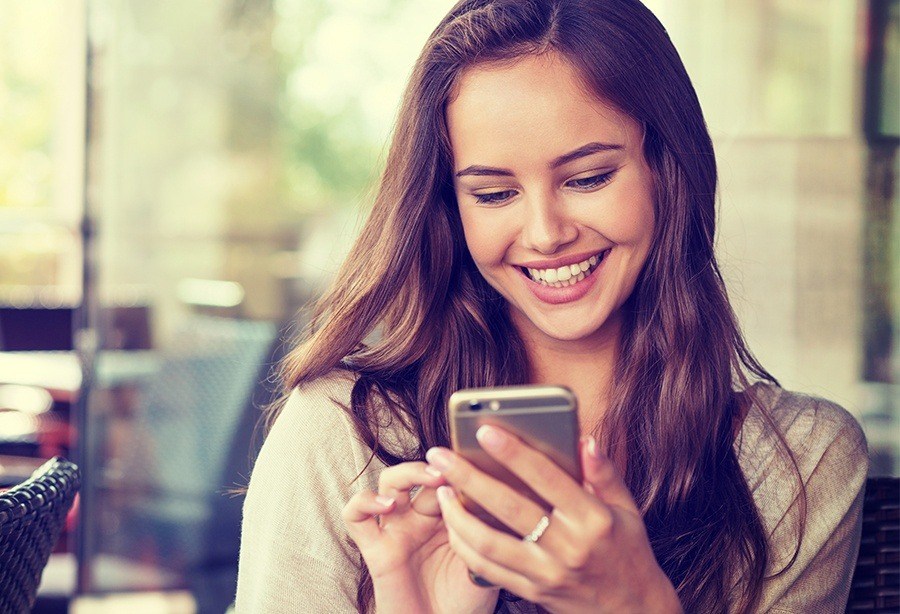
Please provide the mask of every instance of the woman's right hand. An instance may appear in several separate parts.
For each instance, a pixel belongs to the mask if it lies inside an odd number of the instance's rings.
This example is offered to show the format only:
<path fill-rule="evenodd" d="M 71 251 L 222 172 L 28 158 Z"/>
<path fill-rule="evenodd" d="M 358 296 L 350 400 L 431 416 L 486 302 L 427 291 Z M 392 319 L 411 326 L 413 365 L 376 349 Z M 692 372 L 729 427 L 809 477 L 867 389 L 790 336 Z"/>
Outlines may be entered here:
<path fill-rule="evenodd" d="M 353 496 L 343 509 L 343 518 L 349 534 L 359 548 L 373 581 L 376 607 L 379 614 L 394 612 L 493 612 L 498 596 L 498 589 L 478 587 L 469 580 L 467 567 L 451 549 L 436 497 L 436 488 L 447 482 L 424 462 L 406 462 L 382 470 L 377 493 L 365 489 Z M 410 490 L 417 486 L 422 488 L 411 498 Z"/>

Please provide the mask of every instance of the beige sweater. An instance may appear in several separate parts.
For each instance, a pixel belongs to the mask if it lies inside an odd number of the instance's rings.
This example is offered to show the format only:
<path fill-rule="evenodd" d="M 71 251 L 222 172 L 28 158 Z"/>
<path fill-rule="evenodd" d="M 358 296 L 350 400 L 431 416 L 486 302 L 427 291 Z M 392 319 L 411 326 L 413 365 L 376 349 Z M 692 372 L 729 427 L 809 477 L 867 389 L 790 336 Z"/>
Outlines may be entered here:
<path fill-rule="evenodd" d="M 383 466 L 376 458 L 358 481 L 350 484 L 369 458 L 370 450 L 360 442 L 346 414 L 332 399 L 348 406 L 352 381 L 347 374 L 336 374 L 293 392 L 264 444 L 253 471 L 244 507 L 236 606 L 237 614 L 328 613 L 355 612 L 359 553 L 345 532 L 340 513 L 345 503 L 359 488 L 377 488 L 377 476 Z M 843 612 L 860 539 L 862 498 L 868 466 L 867 444 L 857 421 L 841 407 L 821 399 L 788 392 L 772 386 L 757 384 L 759 401 L 767 406 L 794 453 L 807 488 L 809 513 L 798 561 L 785 573 L 765 583 L 760 612 Z M 795 514 L 788 515 L 793 483 L 789 472 L 775 460 L 773 434 L 765 427 L 758 406 L 750 409 L 734 448 L 771 539 L 773 569 L 779 570 L 794 551 Z M 510 612 L 532 612 L 534 608 L 521 602 L 510 604 Z"/>

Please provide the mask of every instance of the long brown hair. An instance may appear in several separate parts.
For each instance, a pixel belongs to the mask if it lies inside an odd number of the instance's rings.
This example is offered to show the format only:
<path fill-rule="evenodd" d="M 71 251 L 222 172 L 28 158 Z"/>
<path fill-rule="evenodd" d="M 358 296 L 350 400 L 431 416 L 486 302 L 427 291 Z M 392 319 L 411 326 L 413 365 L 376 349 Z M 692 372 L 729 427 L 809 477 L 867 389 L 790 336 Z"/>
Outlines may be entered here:
<path fill-rule="evenodd" d="M 458 388 L 527 383 L 528 357 L 503 300 L 479 275 L 466 249 L 451 179 L 452 161 L 444 110 L 462 71 L 482 62 L 509 61 L 526 54 L 557 53 L 572 63 L 595 94 L 637 120 L 644 130 L 644 154 L 655 179 L 656 233 L 648 260 L 624 311 L 622 349 L 615 370 L 611 402 L 600 429 L 606 452 L 620 468 L 641 510 L 657 561 L 675 586 L 686 612 L 751 611 L 758 601 L 769 557 L 765 530 L 733 448 L 736 428 L 749 401 L 750 379 L 778 383 L 750 353 L 741 335 L 714 254 L 716 167 L 712 145 L 694 89 L 676 51 L 660 22 L 637 0 L 461 0 L 433 32 L 417 62 L 404 97 L 379 190 L 361 233 L 332 285 L 317 305 L 311 322 L 281 366 L 284 395 L 268 415 L 270 425 L 291 389 L 343 367 L 356 375 L 348 412 L 363 439 L 387 465 L 422 458 L 429 447 L 449 444 L 446 399 Z M 378 413 L 386 408 L 411 428 L 420 446 L 411 457 L 381 444 Z M 364 572 L 358 599 L 361 611 L 372 606 L 371 581 Z M 783 455 L 797 467 L 781 435 Z"/>

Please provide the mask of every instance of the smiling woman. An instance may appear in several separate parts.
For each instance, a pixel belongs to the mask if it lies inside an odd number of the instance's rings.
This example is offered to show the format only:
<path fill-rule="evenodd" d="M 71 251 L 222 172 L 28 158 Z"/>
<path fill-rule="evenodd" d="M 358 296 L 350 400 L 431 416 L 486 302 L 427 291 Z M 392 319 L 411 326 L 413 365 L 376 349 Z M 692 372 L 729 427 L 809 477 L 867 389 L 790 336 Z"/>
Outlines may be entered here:
<path fill-rule="evenodd" d="M 716 170 L 712 146 L 694 89 L 663 27 L 638 0 L 465 0 L 457 4 L 428 40 L 409 82 L 378 196 L 361 235 L 310 325 L 282 365 L 284 397 L 271 407 L 269 434 L 253 472 L 246 500 L 237 605 L 240 612 L 334 611 L 423 612 L 674 612 L 843 611 L 859 540 L 861 497 L 867 466 L 866 442 L 851 415 L 827 401 L 784 391 L 748 350 L 733 314 L 714 255 Z M 456 389 L 529 383 L 566 385 L 578 396 L 583 481 L 576 481 L 535 448 L 498 428 L 479 429 L 479 445 L 545 500 L 546 508 L 525 498 L 449 450 L 447 400 Z M 459 504 L 457 492 L 489 511 L 523 539 L 489 527 Z"/>

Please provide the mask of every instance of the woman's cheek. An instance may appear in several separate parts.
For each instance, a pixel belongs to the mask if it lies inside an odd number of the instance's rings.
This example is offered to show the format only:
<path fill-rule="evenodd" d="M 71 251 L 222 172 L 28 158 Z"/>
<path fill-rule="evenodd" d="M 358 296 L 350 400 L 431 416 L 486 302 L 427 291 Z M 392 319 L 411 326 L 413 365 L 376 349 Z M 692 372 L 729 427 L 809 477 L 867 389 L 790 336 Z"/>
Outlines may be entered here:
<path fill-rule="evenodd" d="M 502 263 L 510 240 L 509 236 L 510 232 L 509 225 L 502 222 L 502 216 L 494 215 L 480 215 L 470 212 L 464 215 L 463 222 L 465 239 L 470 253 L 477 266 L 484 272 L 484 267 L 488 267 Z"/>

